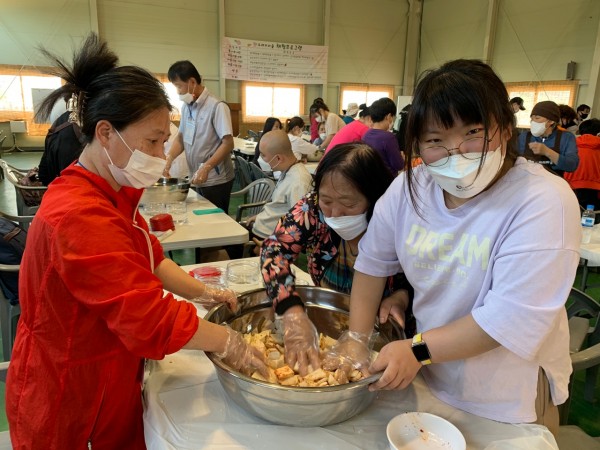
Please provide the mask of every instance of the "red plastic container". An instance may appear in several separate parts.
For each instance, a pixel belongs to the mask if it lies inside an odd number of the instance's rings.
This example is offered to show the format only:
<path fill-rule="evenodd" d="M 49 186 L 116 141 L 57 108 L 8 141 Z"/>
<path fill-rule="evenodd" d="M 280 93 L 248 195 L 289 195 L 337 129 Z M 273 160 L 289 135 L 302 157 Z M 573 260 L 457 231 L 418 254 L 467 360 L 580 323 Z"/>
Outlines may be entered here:
<path fill-rule="evenodd" d="M 150 229 L 153 231 L 161 231 L 174 230 L 175 227 L 172 216 L 169 214 L 166 213 L 162 214 L 158 214 L 150 218 L 149 223 L 150 221 Z"/>

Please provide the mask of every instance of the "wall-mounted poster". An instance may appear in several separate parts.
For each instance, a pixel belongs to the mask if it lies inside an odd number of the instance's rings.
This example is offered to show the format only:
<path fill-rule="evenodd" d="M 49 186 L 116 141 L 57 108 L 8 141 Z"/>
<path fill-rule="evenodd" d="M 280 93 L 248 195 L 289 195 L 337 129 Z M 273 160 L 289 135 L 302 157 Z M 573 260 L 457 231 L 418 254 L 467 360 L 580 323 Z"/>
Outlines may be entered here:
<path fill-rule="evenodd" d="M 313 84 L 321 84 L 325 82 L 327 73 L 328 47 L 321 46 L 250 40 L 224 37 L 222 48 L 222 71 L 226 79 L 288 83 Z"/>

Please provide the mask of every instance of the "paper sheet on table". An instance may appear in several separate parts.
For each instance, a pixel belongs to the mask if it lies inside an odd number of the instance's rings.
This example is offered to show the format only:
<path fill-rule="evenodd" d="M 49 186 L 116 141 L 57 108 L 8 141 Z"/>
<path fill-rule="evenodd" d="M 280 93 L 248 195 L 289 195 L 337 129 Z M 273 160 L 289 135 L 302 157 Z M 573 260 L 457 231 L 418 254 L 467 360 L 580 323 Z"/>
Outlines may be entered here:
<path fill-rule="evenodd" d="M 486 446 L 484 450 L 528 450 L 532 449 L 543 450 L 554 450 L 558 447 L 555 439 L 551 432 L 546 428 L 538 425 L 527 424 L 525 425 L 515 425 L 522 428 L 526 427 L 530 435 L 516 438 L 499 440 L 492 442 Z"/>

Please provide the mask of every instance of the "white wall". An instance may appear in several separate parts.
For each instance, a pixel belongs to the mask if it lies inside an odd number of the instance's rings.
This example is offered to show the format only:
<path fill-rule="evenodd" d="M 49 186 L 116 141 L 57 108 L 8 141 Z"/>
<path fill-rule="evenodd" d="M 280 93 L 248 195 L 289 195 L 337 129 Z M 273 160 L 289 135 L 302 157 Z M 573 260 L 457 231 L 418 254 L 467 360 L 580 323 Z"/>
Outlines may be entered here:
<path fill-rule="evenodd" d="M 119 55 L 123 64 L 137 64 L 156 72 L 165 73 L 172 62 L 181 59 L 190 59 L 196 64 L 210 88 L 231 102 L 240 102 L 239 82 L 226 81 L 224 93 L 220 91 L 219 42 L 219 0 L 3 0 L 0 18 L 0 64 L 41 64 L 34 47 L 41 43 L 68 58 L 73 45 L 97 25 L 99 33 Z M 394 85 L 399 93 L 403 77 L 406 49 L 406 20 L 409 2 L 402 0 L 330 0 L 330 20 L 325 24 L 326 0 L 225 0 L 224 33 L 228 36 L 252 39 L 323 45 L 325 33 L 329 30 L 329 53 L 328 86 L 324 93 L 319 85 L 307 86 L 306 107 L 315 96 L 323 96 L 332 110 L 338 110 L 339 83 L 350 82 Z M 497 29 L 491 63 L 505 81 L 558 80 L 565 78 L 566 64 L 572 60 L 577 62 L 576 77 L 582 81 L 577 102 L 593 103 L 594 95 L 588 88 L 600 18 L 600 0 L 498 0 Z M 455 57 L 483 58 L 488 0 L 424 0 L 419 70 L 429 69 Z"/>
<path fill-rule="evenodd" d="M 73 49 L 78 46 L 82 38 L 88 34 L 92 28 L 89 0 L 1 0 L 0 5 L 0 64 L 27 65 L 37 65 L 45 63 L 35 48 L 42 45 L 68 59 Z"/>
<path fill-rule="evenodd" d="M 591 72 L 600 17 L 600 0 L 498 0 L 497 26 L 491 64 L 505 82 L 565 80 L 567 65 L 571 60 L 577 63 L 576 78 L 580 80 L 579 94 L 576 103 L 593 103 L 594 93 L 587 90 Z M 448 60 L 456 58 L 483 58 L 488 2 L 479 0 L 424 0 L 420 66 L 421 70 L 437 66 Z"/>

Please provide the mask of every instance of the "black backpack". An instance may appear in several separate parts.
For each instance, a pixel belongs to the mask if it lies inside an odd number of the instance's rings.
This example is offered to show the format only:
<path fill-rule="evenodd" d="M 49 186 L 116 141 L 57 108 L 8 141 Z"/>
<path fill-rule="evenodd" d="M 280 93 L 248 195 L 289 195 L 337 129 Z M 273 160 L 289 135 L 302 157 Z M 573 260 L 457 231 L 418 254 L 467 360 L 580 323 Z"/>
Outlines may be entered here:
<path fill-rule="evenodd" d="M 15 265 L 20 264 L 25 247 L 27 232 L 22 228 L 4 217 L 0 217 L 0 264 Z M 14 305 L 18 304 L 18 272 L 8 272 L 0 271 L 0 287 L 10 303 Z"/>

